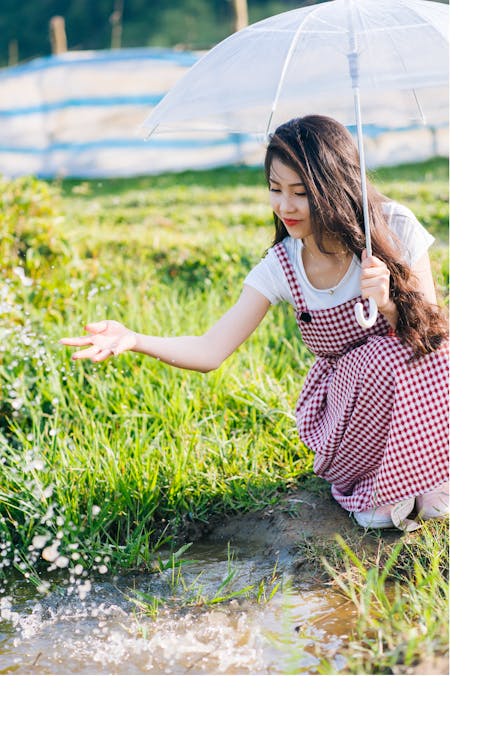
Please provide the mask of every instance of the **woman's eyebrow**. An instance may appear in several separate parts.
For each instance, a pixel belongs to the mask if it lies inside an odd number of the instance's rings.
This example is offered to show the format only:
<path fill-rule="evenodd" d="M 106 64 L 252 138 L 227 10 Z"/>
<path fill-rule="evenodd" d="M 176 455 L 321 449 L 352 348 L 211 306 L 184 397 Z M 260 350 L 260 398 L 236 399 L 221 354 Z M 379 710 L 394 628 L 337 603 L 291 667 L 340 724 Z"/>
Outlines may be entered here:
<path fill-rule="evenodd" d="M 291 186 L 291 187 L 298 186 L 304 187 L 304 185 L 302 182 L 299 182 L 295 183 L 287 184 Z M 279 185 L 281 185 L 282 184 L 271 177 L 269 179 L 270 182 L 275 183 Z"/>

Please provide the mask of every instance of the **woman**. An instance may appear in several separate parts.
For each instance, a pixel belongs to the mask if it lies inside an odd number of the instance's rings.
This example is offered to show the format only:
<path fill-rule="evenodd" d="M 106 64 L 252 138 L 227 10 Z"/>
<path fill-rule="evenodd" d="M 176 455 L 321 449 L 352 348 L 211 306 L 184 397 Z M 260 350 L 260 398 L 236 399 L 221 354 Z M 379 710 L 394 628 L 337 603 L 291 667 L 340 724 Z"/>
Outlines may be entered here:
<path fill-rule="evenodd" d="M 98 362 L 128 350 L 147 354 L 174 366 L 204 372 L 217 368 L 259 325 L 271 305 L 285 299 L 295 307 L 298 325 L 305 343 L 316 356 L 299 398 L 296 411 L 299 436 L 315 452 L 314 471 L 330 482 L 333 496 L 362 526 L 375 528 L 412 527 L 406 518 L 415 510 L 424 519 L 448 513 L 448 393 L 447 326 L 443 312 L 437 305 L 427 249 L 432 239 L 407 208 L 385 198 L 369 185 L 369 206 L 373 256 L 365 256 L 359 156 L 351 135 L 342 125 L 327 117 L 310 115 L 281 125 L 272 136 L 266 154 L 265 166 L 275 223 L 274 243 L 264 259 L 247 275 L 239 301 L 203 336 L 155 337 L 133 332 L 112 320 L 87 325 L 88 336 L 61 340 L 65 345 L 90 346 L 72 356 Z M 374 326 L 366 331 L 357 324 L 353 306 L 369 296 L 375 300 L 380 314 Z"/>

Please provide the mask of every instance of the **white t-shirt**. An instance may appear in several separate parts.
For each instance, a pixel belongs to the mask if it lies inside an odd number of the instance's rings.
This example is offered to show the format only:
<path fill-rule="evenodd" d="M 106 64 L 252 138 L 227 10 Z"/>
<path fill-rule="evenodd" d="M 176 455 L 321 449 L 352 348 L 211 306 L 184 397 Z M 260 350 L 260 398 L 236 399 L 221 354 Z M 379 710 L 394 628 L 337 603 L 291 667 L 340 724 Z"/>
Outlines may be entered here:
<path fill-rule="evenodd" d="M 312 310 L 332 307 L 343 303 L 360 295 L 360 260 L 353 255 L 351 263 L 345 275 L 334 288 L 318 289 L 310 283 L 305 272 L 302 257 L 303 242 L 287 236 L 283 241 L 291 264 L 294 269 L 308 308 Z M 398 238 L 404 261 L 411 266 L 425 253 L 434 240 L 433 236 L 422 226 L 411 211 L 405 206 L 394 201 L 388 201 L 383 204 L 384 211 L 389 227 Z M 275 251 L 272 247 L 264 257 L 250 272 L 243 283 L 249 285 L 261 293 L 273 304 L 283 301 L 295 305 L 291 291 Z"/>

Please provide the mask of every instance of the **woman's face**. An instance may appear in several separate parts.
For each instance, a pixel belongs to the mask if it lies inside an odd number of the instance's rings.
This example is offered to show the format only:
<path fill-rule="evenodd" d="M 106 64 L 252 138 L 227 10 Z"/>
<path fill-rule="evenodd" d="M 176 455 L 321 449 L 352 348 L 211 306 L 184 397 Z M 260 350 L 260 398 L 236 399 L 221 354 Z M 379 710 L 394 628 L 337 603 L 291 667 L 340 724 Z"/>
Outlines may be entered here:
<path fill-rule="evenodd" d="M 306 190 L 300 177 L 294 170 L 283 163 L 277 157 L 271 160 L 269 183 L 270 204 L 274 212 L 284 224 L 290 236 L 296 239 L 305 239 L 312 236 L 312 228 L 309 203 Z"/>

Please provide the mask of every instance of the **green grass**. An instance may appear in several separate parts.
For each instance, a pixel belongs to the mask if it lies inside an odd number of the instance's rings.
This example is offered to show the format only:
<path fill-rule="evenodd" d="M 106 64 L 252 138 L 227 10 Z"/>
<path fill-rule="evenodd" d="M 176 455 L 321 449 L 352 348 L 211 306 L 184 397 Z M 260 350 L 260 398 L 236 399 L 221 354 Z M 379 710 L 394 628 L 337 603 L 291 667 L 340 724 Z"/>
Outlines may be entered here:
<path fill-rule="evenodd" d="M 14 532 L 16 544 L 26 546 L 44 515 L 43 491 L 51 490 L 55 512 L 61 512 L 66 526 L 91 539 L 92 545 L 128 546 L 127 561 L 140 562 L 141 552 L 129 552 L 136 539 L 147 547 L 159 533 L 176 536 L 190 521 L 206 521 L 221 511 L 250 509 L 273 501 L 288 485 L 311 473 L 311 456 L 296 436 L 292 409 L 312 358 L 297 337 L 291 309 L 276 307 L 253 337 L 216 372 L 205 375 L 173 370 L 156 361 L 130 353 L 102 365 L 70 362 L 70 350 L 57 345 L 61 336 L 80 333 L 86 321 L 112 317 L 150 334 L 200 333 L 233 303 L 247 270 L 260 259 L 271 238 L 271 217 L 261 171 L 243 168 L 138 178 L 134 180 L 72 181 L 50 185 L 29 180 L 3 184 L 3 200 L 7 203 L 4 224 L 1 372 L 3 391 L 0 406 L 0 446 L 3 469 L 1 514 L 6 532 Z M 381 189 L 410 204 L 422 188 L 433 187 L 433 199 L 447 197 L 447 161 L 437 161 L 376 172 Z M 436 277 L 446 298 L 448 279 L 446 246 L 432 249 Z M 447 211 L 440 216 L 433 208 L 428 226 L 437 236 L 446 229 Z M 23 266 L 34 284 L 25 287 L 11 271 L 14 265 Z M 44 462 L 44 470 L 29 469 L 34 457 Z M 97 517 L 91 514 L 92 505 L 101 508 Z M 115 559 L 125 554 L 117 548 Z"/>
<path fill-rule="evenodd" d="M 417 532 L 403 535 L 394 542 L 394 531 L 390 538 L 382 532 L 352 533 L 346 537 L 337 535 L 335 542 L 323 540 L 307 540 L 301 548 L 302 555 L 330 578 L 332 592 L 342 594 L 354 609 L 356 619 L 342 652 L 347 662 L 342 674 L 396 674 L 417 672 L 420 664 L 432 664 L 438 659 L 447 663 L 449 630 L 449 527 L 447 519 L 425 522 Z M 335 669 L 325 662 L 324 673 L 335 673 Z"/>
<path fill-rule="evenodd" d="M 312 456 L 297 438 L 293 415 L 295 403 L 312 358 L 298 338 L 292 310 L 282 306 L 274 307 L 260 328 L 218 371 L 204 375 L 170 369 L 158 361 L 132 353 L 100 365 L 70 361 L 71 350 L 58 345 L 60 337 L 81 334 L 86 322 L 110 317 L 148 334 L 200 334 L 234 302 L 246 273 L 261 257 L 271 242 L 272 223 L 262 171 L 242 167 L 122 180 L 45 182 L 28 179 L 0 183 L 0 381 L 0 571 L 14 568 L 36 583 L 47 582 L 47 569 L 79 582 L 95 572 L 151 566 L 158 547 L 176 547 L 189 538 L 192 527 L 207 524 L 223 513 L 251 510 L 278 502 L 281 494 L 312 479 Z M 438 159 L 424 163 L 377 170 L 374 177 L 382 191 L 410 206 L 438 240 L 430 255 L 441 298 L 448 300 L 448 160 Z M 14 267 L 22 267 L 32 283 L 23 283 Z M 39 559 L 48 546 L 54 560 Z"/>

